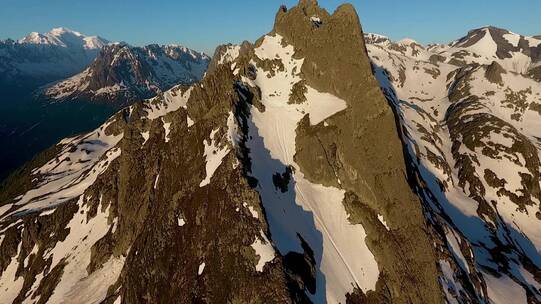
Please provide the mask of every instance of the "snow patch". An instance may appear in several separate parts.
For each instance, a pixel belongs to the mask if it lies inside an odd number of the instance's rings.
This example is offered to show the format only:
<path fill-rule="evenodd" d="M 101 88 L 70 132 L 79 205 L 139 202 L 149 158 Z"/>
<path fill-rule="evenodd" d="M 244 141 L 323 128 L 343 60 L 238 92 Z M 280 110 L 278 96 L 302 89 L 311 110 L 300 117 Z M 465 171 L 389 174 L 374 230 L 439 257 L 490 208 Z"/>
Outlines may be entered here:
<path fill-rule="evenodd" d="M 157 174 L 157 175 L 154 182 L 154 189 L 157 189 L 157 185 L 159 180 L 160 174 Z"/>
<path fill-rule="evenodd" d="M 16 272 L 19 265 L 17 261 L 17 257 L 21 251 L 22 241 L 18 245 L 17 253 L 11 260 L 7 267 L 5 268 L 0 277 L 0 303 L 12 303 L 19 293 L 22 287 L 23 287 L 24 279 L 22 276 L 16 277 Z"/>
<path fill-rule="evenodd" d="M 146 132 L 141 132 L 142 138 L 143 136 L 144 141 L 142 145 L 143 145 L 148 141 L 150 134 L 150 132 L 148 131 L 144 131 Z"/>
<path fill-rule="evenodd" d="M 521 36 L 517 34 L 513 33 L 508 33 L 503 35 L 503 38 L 513 45 L 515 47 L 517 47 L 519 43 Z"/>
<path fill-rule="evenodd" d="M 204 262 L 200 264 L 198 268 L 198 275 L 201 275 L 203 272 L 205 267 L 205 263 Z"/>
<path fill-rule="evenodd" d="M 262 271 L 265 264 L 273 260 L 275 256 L 275 252 L 270 242 L 263 232 L 260 232 L 260 236 L 262 240 L 256 237 L 256 239 L 251 246 L 259 257 L 259 259 L 256 265 L 256 270 L 260 272 Z"/>
<path fill-rule="evenodd" d="M 204 142 L 204 155 L 206 158 L 206 177 L 201 182 L 199 186 L 202 187 L 209 184 L 211 178 L 216 170 L 220 165 L 222 163 L 222 159 L 227 155 L 230 149 L 226 146 L 220 148 L 219 145 L 218 147 L 219 142 L 215 141 L 215 134 L 219 131 L 216 129 L 211 132 L 210 137 L 211 138 L 210 142 L 205 139 Z"/>
<path fill-rule="evenodd" d="M 185 225 L 186 223 L 186 222 L 182 216 L 179 216 L 177 220 L 177 223 L 179 227 L 181 227 Z"/>
<path fill-rule="evenodd" d="M 178 86 L 172 88 L 169 90 L 158 96 L 148 100 L 145 104 L 147 107 L 146 111 L 147 113 L 147 118 L 151 120 L 161 117 L 180 108 L 186 108 L 186 105 L 191 93 L 192 87 L 191 87 L 184 92 L 182 92 L 182 86 Z"/>
<path fill-rule="evenodd" d="M 84 204 L 84 194 L 78 200 L 79 210 L 70 221 L 67 226 L 70 232 L 64 241 L 56 243 L 55 247 L 45 253 L 44 258 L 52 257 L 52 261 L 50 269 L 54 268 L 61 260 L 65 260 L 67 263 L 53 294 L 49 300 L 52 303 L 59 303 L 68 299 L 74 299 L 74 302 L 93 302 L 93 299 L 99 302 L 105 298 L 108 289 L 117 279 L 123 266 L 124 259 L 111 259 L 100 269 L 88 276 L 86 268 L 89 265 L 91 256 L 91 247 L 106 234 L 110 226 L 108 222 L 110 204 L 106 210 L 103 210 L 101 199 L 95 216 L 87 221 L 87 215 L 90 210 L 90 206 Z"/>
<path fill-rule="evenodd" d="M 169 142 L 170 139 L 169 136 L 171 129 L 171 122 L 166 123 L 166 122 L 162 119 L 164 131 L 165 133 L 165 142 Z"/>
<path fill-rule="evenodd" d="M 388 231 L 390 230 L 390 229 L 387 224 L 383 216 L 384 215 L 378 214 L 377 216 L 379 221 L 383 224 Z"/>

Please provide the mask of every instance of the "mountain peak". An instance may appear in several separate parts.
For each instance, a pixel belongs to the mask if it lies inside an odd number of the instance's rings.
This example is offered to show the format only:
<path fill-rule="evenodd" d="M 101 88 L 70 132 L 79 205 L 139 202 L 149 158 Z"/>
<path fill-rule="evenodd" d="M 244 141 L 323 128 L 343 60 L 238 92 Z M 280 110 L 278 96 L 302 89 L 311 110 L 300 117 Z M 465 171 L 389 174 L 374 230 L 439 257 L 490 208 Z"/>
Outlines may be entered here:
<path fill-rule="evenodd" d="M 404 45 L 419 44 L 416 40 L 409 38 L 405 38 L 400 40 L 396 43 Z"/>
<path fill-rule="evenodd" d="M 45 33 L 32 32 L 22 39 L 18 40 L 18 43 L 22 44 L 49 45 L 64 47 L 72 47 L 88 49 L 98 49 L 109 43 L 107 40 L 97 36 L 87 36 L 78 32 L 65 27 L 57 27 Z"/>
<path fill-rule="evenodd" d="M 72 34 L 76 36 L 85 36 L 80 33 L 81 32 L 74 31 L 68 28 L 64 27 L 57 27 L 48 32 L 53 35 L 58 36 L 65 34 Z"/>

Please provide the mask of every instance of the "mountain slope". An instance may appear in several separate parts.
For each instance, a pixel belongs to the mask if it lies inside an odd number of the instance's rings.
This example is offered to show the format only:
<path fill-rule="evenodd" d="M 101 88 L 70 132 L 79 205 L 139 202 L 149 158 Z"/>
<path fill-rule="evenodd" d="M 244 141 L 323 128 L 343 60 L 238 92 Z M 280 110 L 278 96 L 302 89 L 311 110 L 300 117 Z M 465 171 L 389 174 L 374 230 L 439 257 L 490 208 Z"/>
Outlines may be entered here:
<path fill-rule="evenodd" d="M 112 303 L 168 302 L 177 303 L 442 303 L 433 243 L 419 201 L 407 185 L 402 148 L 392 112 L 372 74 L 357 15 L 351 5 L 340 6 L 331 16 L 314 1 L 301 0 L 296 7 L 279 9 L 273 31 L 252 44 L 219 47 L 210 70 L 200 82 L 190 87 L 176 86 L 152 99 L 125 108 L 95 131 L 63 141 L 34 160 L 8 181 L 1 190 L 0 258 L 2 301 L 19 303 L 25 300 Z"/>
<path fill-rule="evenodd" d="M 80 33 L 64 28 L 55 28 L 49 32 L 42 34 L 34 32 L 17 41 L 9 40 L 0 41 L 0 83 L 9 84 L 15 82 L 22 83 L 26 86 L 31 84 L 39 85 L 73 75 L 79 72 L 92 62 L 100 49 L 109 42 L 101 37 L 93 36 L 86 36 Z"/>
<path fill-rule="evenodd" d="M 539 229 L 541 219 L 540 204 L 541 110 L 541 84 L 525 73 L 539 59 L 536 54 L 536 40 L 493 28 L 484 28 L 470 32 L 468 36 L 446 46 L 431 46 L 427 48 L 417 44 L 402 45 L 389 41 L 368 44 L 368 49 L 375 73 L 388 100 L 394 105 L 408 148 L 410 169 L 420 181 L 419 195 L 423 198 L 428 219 L 441 238 L 439 262 L 445 294 L 449 303 L 537 303 L 541 302 L 540 253 L 541 247 Z M 521 45 L 520 51 L 505 48 L 514 41 Z M 367 41 L 374 41 L 370 35 Z"/>
<path fill-rule="evenodd" d="M 103 48 L 92 64 L 80 73 L 46 88 L 44 94 L 49 98 L 54 100 L 81 99 L 95 100 L 115 102 L 123 104 L 133 101 L 152 97 L 176 84 L 189 84 L 201 79 L 207 67 L 210 58 L 204 54 L 196 52 L 181 46 L 171 45 L 151 45 L 143 47 L 134 47 L 124 44 L 112 44 Z"/>

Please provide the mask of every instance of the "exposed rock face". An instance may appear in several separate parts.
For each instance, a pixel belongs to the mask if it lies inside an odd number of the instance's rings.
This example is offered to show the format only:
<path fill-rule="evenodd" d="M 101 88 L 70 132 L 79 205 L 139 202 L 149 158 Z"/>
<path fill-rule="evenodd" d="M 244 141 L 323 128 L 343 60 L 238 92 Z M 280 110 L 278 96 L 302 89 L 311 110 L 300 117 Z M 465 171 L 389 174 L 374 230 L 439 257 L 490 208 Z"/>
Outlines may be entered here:
<path fill-rule="evenodd" d="M 253 44 L 220 47 L 204 79 L 190 87 L 178 85 L 154 98 L 125 108 L 95 131 L 64 140 L 13 175 L 1 189 L 0 298 L 4 303 L 38 302 L 157 303 L 439 303 L 443 300 L 432 236 L 425 222 L 421 203 L 409 187 L 401 143 L 392 111 L 372 74 L 357 14 L 351 5 L 340 6 L 331 16 L 314 1 L 301 1 L 295 8 L 278 10 L 274 30 Z"/>
<path fill-rule="evenodd" d="M 91 65 L 79 74 L 46 88 L 44 94 L 49 98 L 56 100 L 85 99 L 96 101 L 103 101 L 124 104 L 151 97 L 170 88 L 176 84 L 190 84 L 201 79 L 208 65 L 210 58 L 204 54 L 177 45 L 151 45 L 143 47 L 134 47 L 124 44 L 114 44 L 104 47 Z"/>
<path fill-rule="evenodd" d="M 506 72 L 501 65 L 500 65 L 495 61 L 494 61 L 486 68 L 485 75 L 486 79 L 493 83 L 504 85 L 503 80 L 501 74 Z"/>
<path fill-rule="evenodd" d="M 493 28 L 485 28 L 470 32 L 468 36 L 448 46 L 435 45 L 425 48 L 415 57 L 410 50 L 398 51 L 387 44 L 369 44 L 367 48 L 377 77 L 387 98 L 394 106 L 408 149 L 408 171 L 416 177 L 419 196 L 423 199 L 427 218 L 435 235 L 440 235 L 434 244 L 438 249 L 440 279 L 447 302 L 470 303 L 541 303 L 540 222 L 541 218 L 540 175 L 540 121 L 541 83 L 520 72 L 525 72 L 518 63 L 525 49 L 518 50 L 508 45 L 529 43 L 531 55 L 538 42 L 534 39 Z M 522 62 L 529 63 L 534 56 Z"/>

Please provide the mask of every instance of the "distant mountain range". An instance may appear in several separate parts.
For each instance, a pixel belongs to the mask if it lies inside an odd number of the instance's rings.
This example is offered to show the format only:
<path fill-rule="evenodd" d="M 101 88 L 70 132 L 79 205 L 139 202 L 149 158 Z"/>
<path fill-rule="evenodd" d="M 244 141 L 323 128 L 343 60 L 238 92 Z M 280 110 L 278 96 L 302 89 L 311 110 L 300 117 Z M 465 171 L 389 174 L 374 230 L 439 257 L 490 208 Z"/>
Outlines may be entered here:
<path fill-rule="evenodd" d="M 46 98 L 57 101 L 83 99 L 95 101 L 104 101 L 121 104 L 152 97 L 176 84 L 189 84 L 200 79 L 207 68 L 211 58 L 204 54 L 178 45 L 150 45 L 142 47 L 136 47 L 123 43 L 112 43 L 98 36 L 88 36 L 66 28 L 56 28 L 44 34 L 34 32 L 17 41 L 8 39 L 0 42 L 0 84 L 32 88 L 43 84 L 42 92 Z"/>
<path fill-rule="evenodd" d="M 434 63 L 447 63 L 457 66 L 464 66 L 471 63 L 489 64 L 496 60 L 504 69 L 529 76 L 541 81 L 541 36 L 525 36 L 511 32 L 507 30 L 491 26 L 470 30 L 467 35 L 448 44 L 434 44 L 423 46 L 411 39 L 404 39 L 397 42 L 393 42 L 385 36 L 374 34 L 364 34 L 367 43 L 384 47 L 410 57 Z"/>
<path fill-rule="evenodd" d="M 116 43 L 104 46 L 94 61 L 83 71 L 65 80 L 46 88 L 44 94 L 51 99 L 59 101 L 78 99 L 86 99 L 96 101 L 105 101 L 123 104 L 152 97 L 161 92 L 168 89 L 177 84 L 190 84 L 201 79 L 210 61 L 210 57 L 202 53 L 177 45 L 150 45 L 143 47 L 135 47 L 124 44 Z"/>
<path fill-rule="evenodd" d="M 29 86 L 40 85 L 76 74 L 88 66 L 95 58 L 101 48 L 109 42 L 99 36 L 86 36 L 78 32 L 63 28 L 55 28 L 49 32 L 42 34 L 34 32 L 17 41 L 11 39 L 0 41 L 0 84 L 8 85 Z"/>

